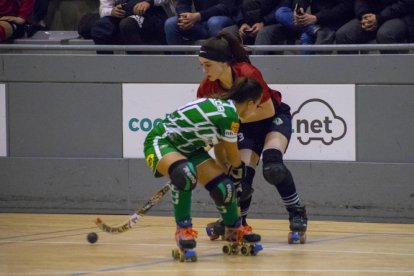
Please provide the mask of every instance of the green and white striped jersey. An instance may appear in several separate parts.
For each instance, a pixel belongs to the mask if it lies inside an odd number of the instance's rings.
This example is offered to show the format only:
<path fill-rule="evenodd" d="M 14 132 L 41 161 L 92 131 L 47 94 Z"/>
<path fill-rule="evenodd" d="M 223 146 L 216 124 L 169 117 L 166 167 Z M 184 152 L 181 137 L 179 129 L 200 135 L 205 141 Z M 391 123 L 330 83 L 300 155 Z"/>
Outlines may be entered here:
<path fill-rule="evenodd" d="M 190 153 L 208 145 L 214 145 L 222 141 L 233 142 L 237 142 L 237 134 L 239 127 L 239 118 L 233 101 L 229 100 L 206 98 L 201 98 L 186 105 L 167 115 L 165 119 L 154 128 L 157 134 L 165 138 L 180 151 L 184 153 Z"/>

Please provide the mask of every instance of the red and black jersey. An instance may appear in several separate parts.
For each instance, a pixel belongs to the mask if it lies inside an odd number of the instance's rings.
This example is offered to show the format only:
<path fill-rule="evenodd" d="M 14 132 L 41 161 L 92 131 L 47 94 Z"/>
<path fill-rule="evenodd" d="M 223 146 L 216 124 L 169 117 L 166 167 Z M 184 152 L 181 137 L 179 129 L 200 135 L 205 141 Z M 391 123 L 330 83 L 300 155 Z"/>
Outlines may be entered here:
<path fill-rule="evenodd" d="M 262 103 L 266 101 L 271 97 L 280 105 L 281 103 L 281 93 L 278 91 L 270 89 L 264 80 L 261 73 L 257 68 L 250 64 L 245 62 L 239 62 L 231 65 L 233 74 L 235 78 L 242 77 L 246 77 L 254 79 L 258 81 L 261 85 L 263 89 L 263 95 L 261 101 Z M 214 97 L 227 92 L 228 90 L 223 88 L 220 84 L 219 80 L 211 81 L 205 78 L 201 83 L 198 89 L 197 94 L 197 98 L 208 97 Z"/>

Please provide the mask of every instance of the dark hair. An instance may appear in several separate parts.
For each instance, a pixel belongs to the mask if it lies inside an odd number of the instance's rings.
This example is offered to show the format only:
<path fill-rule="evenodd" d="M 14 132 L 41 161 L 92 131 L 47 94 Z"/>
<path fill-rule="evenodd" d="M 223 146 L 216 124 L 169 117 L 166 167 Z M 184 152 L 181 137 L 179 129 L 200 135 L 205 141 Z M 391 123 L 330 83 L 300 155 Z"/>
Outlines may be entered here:
<path fill-rule="evenodd" d="M 259 82 L 252 78 L 243 77 L 236 79 L 236 80 L 230 90 L 229 89 L 228 96 L 225 98 L 232 100 L 237 103 L 242 103 L 249 100 L 256 101 L 262 96 L 263 90 L 263 89 Z"/>
<path fill-rule="evenodd" d="M 233 62 L 244 62 L 251 63 L 247 52 L 243 46 L 238 38 L 229 32 L 225 31 L 221 31 L 217 36 L 209 38 L 203 42 L 200 49 L 199 56 L 216 61 L 232 63 Z"/>

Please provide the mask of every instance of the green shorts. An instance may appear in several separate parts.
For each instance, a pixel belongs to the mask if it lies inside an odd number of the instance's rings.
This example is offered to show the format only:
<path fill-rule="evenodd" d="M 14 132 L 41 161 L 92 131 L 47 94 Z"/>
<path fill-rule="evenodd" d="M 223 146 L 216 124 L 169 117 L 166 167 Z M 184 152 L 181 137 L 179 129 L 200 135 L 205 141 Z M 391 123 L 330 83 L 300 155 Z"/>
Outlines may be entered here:
<path fill-rule="evenodd" d="M 144 153 L 147 164 L 149 165 L 155 177 L 159 177 L 163 176 L 156 169 L 159 161 L 162 157 L 169 153 L 173 152 L 177 152 L 187 158 L 195 167 L 209 159 L 212 159 L 210 155 L 202 148 L 193 152 L 189 153 L 185 153 L 181 152 L 165 138 L 161 135 L 156 134 L 154 131 L 151 131 L 146 138 L 144 144 Z"/>

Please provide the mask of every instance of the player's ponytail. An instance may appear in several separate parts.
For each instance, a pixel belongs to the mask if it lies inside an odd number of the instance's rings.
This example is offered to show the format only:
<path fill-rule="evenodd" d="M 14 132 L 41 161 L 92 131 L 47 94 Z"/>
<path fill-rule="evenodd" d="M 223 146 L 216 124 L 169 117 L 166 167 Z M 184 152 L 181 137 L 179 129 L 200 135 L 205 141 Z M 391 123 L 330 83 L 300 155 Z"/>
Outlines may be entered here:
<path fill-rule="evenodd" d="M 217 36 L 209 38 L 203 42 L 200 49 L 199 56 L 211 60 L 221 62 L 226 62 L 230 64 L 234 62 L 244 62 L 251 63 L 247 52 L 244 48 L 239 39 L 230 33 L 225 31 L 221 31 Z"/>
<path fill-rule="evenodd" d="M 255 102 L 261 98 L 263 91 L 263 89 L 259 82 L 252 78 L 243 77 L 236 79 L 232 87 L 227 94 L 227 99 L 232 100 L 237 103 L 242 103 L 248 101 L 253 101 Z"/>
<path fill-rule="evenodd" d="M 234 62 L 244 62 L 251 63 L 250 60 L 248 53 L 244 47 L 243 46 L 240 39 L 232 34 L 232 33 L 226 31 L 223 31 L 219 32 L 218 37 L 219 37 L 226 40 L 231 51 L 233 55 L 233 58 Z"/>

